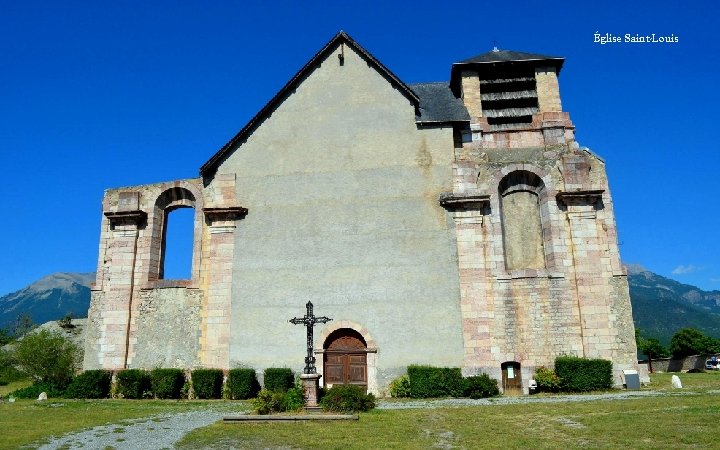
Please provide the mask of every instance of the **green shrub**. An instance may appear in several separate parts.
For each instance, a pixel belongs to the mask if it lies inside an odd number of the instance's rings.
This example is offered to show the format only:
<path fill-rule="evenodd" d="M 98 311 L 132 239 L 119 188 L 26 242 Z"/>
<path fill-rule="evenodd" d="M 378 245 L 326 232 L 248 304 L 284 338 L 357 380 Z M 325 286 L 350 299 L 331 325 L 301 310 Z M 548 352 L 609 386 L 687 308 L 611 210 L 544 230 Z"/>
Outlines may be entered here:
<path fill-rule="evenodd" d="M 10 382 L 0 379 L 0 386 L 7 386 L 9 383 Z"/>
<path fill-rule="evenodd" d="M 284 411 L 285 405 L 284 398 L 285 394 L 281 392 L 275 392 L 265 389 L 261 389 L 253 402 L 253 407 L 256 413 L 263 415 L 280 412 Z"/>
<path fill-rule="evenodd" d="M 354 385 L 335 385 L 327 390 L 323 398 L 321 399 L 320 404 L 324 410 L 335 412 L 350 412 L 367 411 L 375 407 L 375 398 L 373 394 L 366 394 L 361 387 Z"/>
<path fill-rule="evenodd" d="M 165 369 L 161 368 L 157 368 L 150 373 L 152 393 L 157 399 L 179 399 L 181 396 L 181 391 L 185 381 L 182 369 L 170 368 Z"/>
<path fill-rule="evenodd" d="M 85 399 L 96 399 L 107 398 L 110 392 L 111 378 L 111 372 L 103 370 L 88 370 L 77 376 L 70 383 L 64 394 L 66 398 Z"/>
<path fill-rule="evenodd" d="M 43 392 L 47 393 L 48 398 L 56 398 L 63 397 L 65 391 L 49 383 L 38 382 L 30 386 L 16 390 L 9 395 L 13 397 L 27 399 L 35 399 Z"/>
<path fill-rule="evenodd" d="M 229 371 L 227 385 L 229 398 L 234 400 L 241 399 L 246 399 L 253 398 L 260 390 L 259 384 L 256 377 L 256 373 L 254 369 L 246 368 L 237 368 Z"/>
<path fill-rule="evenodd" d="M 498 381 L 489 377 L 487 374 L 483 374 L 476 376 L 472 376 L 464 378 L 464 396 L 475 399 L 491 397 L 499 395 Z"/>
<path fill-rule="evenodd" d="M 197 369 L 192 371 L 192 385 L 195 396 L 195 398 L 202 399 L 218 399 L 222 397 L 223 373 L 221 369 Z"/>
<path fill-rule="evenodd" d="M 24 374 L 15 367 L 16 363 L 14 356 L 10 351 L 7 351 L 0 348 L 0 379 L 9 383 L 9 382 L 18 381 L 26 378 L 26 375 Z"/>
<path fill-rule="evenodd" d="M 555 364 L 555 372 L 560 379 L 561 390 L 569 392 L 584 392 L 596 390 L 604 390 L 609 389 L 613 386 L 612 371 L 612 364 L 610 361 L 601 359 L 591 359 L 567 356 L 556 357 Z"/>
<path fill-rule="evenodd" d="M 117 372 L 117 377 L 116 392 L 119 397 L 127 399 L 141 399 L 147 396 L 151 388 L 151 382 L 150 375 L 145 371 L 138 369 L 128 369 Z"/>
<path fill-rule="evenodd" d="M 389 388 L 392 397 L 401 398 L 410 397 L 410 381 L 408 375 L 403 375 L 391 381 Z"/>
<path fill-rule="evenodd" d="M 264 388 L 271 391 L 281 392 L 285 392 L 294 385 L 294 376 L 291 369 L 287 368 L 267 368 L 264 372 Z"/>
<path fill-rule="evenodd" d="M 284 395 L 283 403 L 283 407 L 285 411 L 298 411 L 305 406 L 304 390 L 299 380 L 298 380 L 293 387 L 289 389 Z"/>
<path fill-rule="evenodd" d="M 14 358 L 19 368 L 36 382 L 48 383 L 59 388 L 64 389 L 71 381 L 75 372 L 79 365 L 79 359 L 80 351 L 74 343 L 59 333 L 41 329 L 39 332 L 28 334 L 18 341 L 13 352 Z"/>
<path fill-rule="evenodd" d="M 445 397 L 462 397 L 464 389 L 464 383 L 460 368 L 446 368 L 412 365 L 408 367 L 408 373 L 410 388 L 410 396 L 414 398 Z"/>
<path fill-rule="evenodd" d="M 556 374 L 554 370 L 541 366 L 536 369 L 534 376 L 534 378 L 537 384 L 537 392 L 558 392 L 561 387 L 561 382 L 560 377 Z"/>

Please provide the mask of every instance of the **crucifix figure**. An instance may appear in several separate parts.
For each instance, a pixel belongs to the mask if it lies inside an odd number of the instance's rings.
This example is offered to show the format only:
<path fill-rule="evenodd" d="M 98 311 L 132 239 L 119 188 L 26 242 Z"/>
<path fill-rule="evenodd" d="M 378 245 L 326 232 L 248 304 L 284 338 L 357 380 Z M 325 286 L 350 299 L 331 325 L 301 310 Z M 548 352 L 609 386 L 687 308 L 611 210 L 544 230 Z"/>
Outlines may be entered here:
<path fill-rule="evenodd" d="M 290 323 L 297 324 L 304 324 L 307 328 L 307 355 L 305 358 L 305 363 L 304 374 L 317 374 L 315 364 L 316 359 L 313 353 L 313 326 L 318 323 L 327 323 L 333 319 L 324 316 L 318 317 L 314 316 L 313 311 L 313 305 L 309 300 L 306 306 L 306 316 L 299 318 L 297 317 L 289 320 Z"/>

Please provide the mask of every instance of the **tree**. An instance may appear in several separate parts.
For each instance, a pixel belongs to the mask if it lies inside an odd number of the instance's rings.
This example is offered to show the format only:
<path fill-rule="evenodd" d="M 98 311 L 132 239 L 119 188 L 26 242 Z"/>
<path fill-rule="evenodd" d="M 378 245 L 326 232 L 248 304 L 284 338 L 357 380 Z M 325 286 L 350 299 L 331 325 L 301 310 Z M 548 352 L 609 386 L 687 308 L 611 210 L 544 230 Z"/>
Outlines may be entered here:
<path fill-rule="evenodd" d="M 718 342 L 707 336 L 697 329 L 691 328 L 683 328 L 675 333 L 671 339 L 670 346 L 670 350 L 673 356 L 678 358 L 693 355 L 704 355 L 714 353 L 718 350 L 717 346 Z"/>
<path fill-rule="evenodd" d="M 14 335 L 16 339 L 26 334 L 36 327 L 36 326 L 30 314 L 26 312 L 18 316 L 15 322 L 14 331 Z"/>
<path fill-rule="evenodd" d="M 12 336 L 10 332 L 4 328 L 0 328 L 0 347 L 1 347 L 7 344 L 12 341 Z"/>
<path fill-rule="evenodd" d="M 668 350 L 661 343 L 658 339 L 654 338 L 646 338 L 648 339 L 643 339 L 639 345 L 640 350 L 644 354 L 649 358 L 653 359 L 662 358 L 666 358 L 669 354 Z"/>
<path fill-rule="evenodd" d="M 648 369 L 650 373 L 653 373 L 652 364 L 652 360 L 654 359 L 667 357 L 669 353 L 667 349 L 662 345 L 658 339 L 654 338 L 642 338 L 638 329 L 636 329 L 636 339 L 638 348 L 648 359 Z"/>
<path fill-rule="evenodd" d="M 48 383 L 59 389 L 64 389 L 71 380 L 79 365 L 79 358 L 80 352 L 77 346 L 60 333 L 41 329 L 39 332 L 28 334 L 17 342 L 14 352 L 15 360 L 19 368 L 36 382 Z"/>

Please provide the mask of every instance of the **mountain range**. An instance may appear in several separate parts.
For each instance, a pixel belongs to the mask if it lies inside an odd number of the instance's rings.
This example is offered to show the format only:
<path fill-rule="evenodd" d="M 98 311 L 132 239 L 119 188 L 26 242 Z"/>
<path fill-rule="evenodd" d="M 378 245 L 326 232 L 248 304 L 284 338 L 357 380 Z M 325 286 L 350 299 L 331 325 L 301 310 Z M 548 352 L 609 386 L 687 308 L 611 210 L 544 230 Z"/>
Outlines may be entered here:
<path fill-rule="evenodd" d="M 55 273 L 41 279 L 18 291 L 0 297 L 0 328 L 12 331 L 19 317 L 29 315 L 34 323 L 38 324 L 62 318 L 69 314 L 75 317 L 87 317 L 90 300 L 90 283 L 95 281 L 95 273 Z"/>
<path fill-rule="evenodd" d="M 670 279 L 651 272 L 639 265 L 631 264 L 626 266 L 628 274 L 628 279 L 635 326 L 641 330 L 644 337 L 656 337 L 667 346 L 674 333 L 681 328 L 690 327 L 698 329 L 708 335 L 720 339 L 720 290 L 705 291 L 693 286 Z"/>
<path fill-rule="evenodd" d="M 644 337 L 656 337 L 667 346 L 672 335 L 681 328 L 688 327 L 696 328 L 713 337 L 720 338 L 720 291 L 705 291 L 656 274 L 636 264 L 629 264 L 627 268 L 635 326 L 641 330 Z M 29 315 L 35 323 L 42 323 L 62 318 L 69 313 L 76 317 L 86 317 L 90 301 L 90 285 L 95 279 L 95 273 L 56 273 L 43 278 L 16 292 L 0 297 L 0 328 L 12 330 L 18 318 L 24 314 Z"/>

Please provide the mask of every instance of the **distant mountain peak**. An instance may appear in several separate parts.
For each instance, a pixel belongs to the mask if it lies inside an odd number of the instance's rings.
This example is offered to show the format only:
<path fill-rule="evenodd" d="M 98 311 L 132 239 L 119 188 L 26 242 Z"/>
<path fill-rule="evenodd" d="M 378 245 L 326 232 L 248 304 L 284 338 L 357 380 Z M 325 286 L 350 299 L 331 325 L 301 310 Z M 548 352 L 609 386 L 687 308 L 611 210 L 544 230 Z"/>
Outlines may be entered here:
<path fill-rule="evenodd" d="M 86 317 L 90 301 L 90 285 L 95 279 L 95 273 L 73 273 L 59 272 L 47 276 L 15 292 L 0 297 L 0 328 L 11 328 L 19 316 L 28 313 L 35 323 L 41 323 L 52 320 L 56 320 L 70 313 L 75 317 Z"/>
<path fill-rule="evenodd" d="M 26 287 L 25 289 L 31 292 L 41 292 L 54 289 L 71 289 L 73 284 L 84 286 L 89 288 L 91 283 L 95 281 L 95 273 L 75 273 L 57 272 L 42 278 Z"/>
<path fill-rule="evenodd" d="M 647 272 L 649 273 L 650 271 L 640 264 L 630 263 L 624 265 L 629 276 L 630 275 L 636 275 L 641 274 Z"/>

